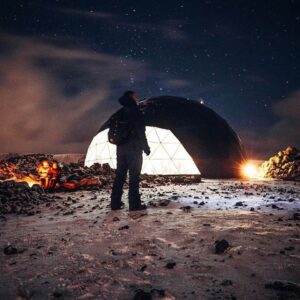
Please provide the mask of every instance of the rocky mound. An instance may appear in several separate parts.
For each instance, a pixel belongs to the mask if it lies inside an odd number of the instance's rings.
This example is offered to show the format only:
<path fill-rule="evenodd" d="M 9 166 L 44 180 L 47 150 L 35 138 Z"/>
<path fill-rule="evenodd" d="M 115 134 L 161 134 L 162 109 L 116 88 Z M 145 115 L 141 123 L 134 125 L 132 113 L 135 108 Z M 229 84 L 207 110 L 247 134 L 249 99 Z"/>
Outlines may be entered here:
<path fill-rule="evenodd" d="M 84 167 L 84 160 L 77 163 L 62 164 L 62 174 L 61 178 L 62 182 L 82 182 L 88 179 L 98 178 L 100 187 L 104 187 L 113 182 L 115 171 L 107 164 L 102 165 L 97 163 L 89 167 Z M 53 160 L 53 155 L 37 154 L 20 155 L 16 154 L 0 161 L 0 181 L 9 179 L 13 177 L 21 178 L 23 176 L 30 176 L 32 175 L 37 176 L 36 168 L 45 158 L 51 163 Z M 187 175 L 141 175 L 141 187 L 148 187 L 151 185 L 182 184 L 188 184 L 201 182 L 201 177 L 198 175 L 191 176 Z M 89 184 L 84 184 L 81 188 L 87 189 Z"/>
<path fill-rule="evenodd" d="M 29 176 L 30 174 L 37 175 L 36 169 L 41 162 L 45 159 L 52 161 L 53 159 L 53 155 L 43 154 L 29 154 L 23 155 L 15 154 L 11 154 L 5 158 L 0 161 L 0 180 L 5 180 L 11 178 L 15 176 L 20 177 L 25 176 Z"/>
<path fill-rule="evenodd" d="M 21 155 L 15 154 L 0 160 L 0 216 L 5 214 L 14 213 L 19 214 L 32 215 L 39 212 L 41 207 L 48 206 L 55 200 L 55 196 L 45 192 L 43 188 L 35 183 L 31 188 L 26 182 L 22 182 L 24 178 L 28 179 L 37 178 L 38 176 L 36 169 L 40 162 L 46 159 L 51 163 L 54 160 L 52 155 L 39 154 Z M 77 163 L 63 164 L 61 180 L 64 184 L 54 192 L 67 192 L 71 190 L 95 190 L 106 189 L 110 190 L 116 172 L 107 164 L 101 165 L 97 163 L 89 167 L 85 167 L 83 161 Z M 141 175 L 141 187 L 148 188 L 148 187 L 172 184 L 189 184 L 201 182 L 201 176 L 169 176 Z"/>
<path fill-rule="evenodd" d="M 263 177 L 268 178 L 280 179 L 289 180 L 300 180 L 300 152 L 297 148 L 288 146 L 285 150 L 279 152 L 268 160 L 263 163 L 260 167 L 261 173 Z"/>
<path fill-rule="evenodd" d="M 39 185 L 35 185 L 30 188 L 28 184 L 24 182 L 7 181 L 0 183 L 0 216 L 6 214 L 12 213 L 19 214 L 32 215 L 39 212 L 40 206 L 41 204 L 46 205 L 52 201 L 53 201 L 52 197 L 47 196 L 45 192 Z"/>

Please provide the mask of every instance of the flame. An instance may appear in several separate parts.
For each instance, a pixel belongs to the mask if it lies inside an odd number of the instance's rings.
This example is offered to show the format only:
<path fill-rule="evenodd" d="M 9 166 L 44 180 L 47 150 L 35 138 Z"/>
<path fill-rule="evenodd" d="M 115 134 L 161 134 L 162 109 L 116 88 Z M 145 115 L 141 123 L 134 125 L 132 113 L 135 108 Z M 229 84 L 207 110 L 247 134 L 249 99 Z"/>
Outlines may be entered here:
<path fill-rule="evenodd" d="M 2 181 L 3 182 L 9 181 L 22 182 L 26 182 L 29 186 L 30 187 L 31 187 L 36 184 L 39 185 L 41 185 L 41 182 L 40 181 L 29 176 L 26 176 L 19 178 L 15 176 L 14 176 L 10 178 Z"/>
<path fill-rule="evenodd" d="M 3 179 L 3 177 L 5 178 L 4 180 L 0 180 L 0 182 L 12 181 L 19 182 L 25 182 L 31 187 L 36 184 L 39 185 L 41 185 L 41 183 L 39 179 L 34 175 L 33 174 L 25 175 L 20 172 L 17 171 L 16 166 L 7 164 L 6 164 L 0 168 L 0 174 Z"/>

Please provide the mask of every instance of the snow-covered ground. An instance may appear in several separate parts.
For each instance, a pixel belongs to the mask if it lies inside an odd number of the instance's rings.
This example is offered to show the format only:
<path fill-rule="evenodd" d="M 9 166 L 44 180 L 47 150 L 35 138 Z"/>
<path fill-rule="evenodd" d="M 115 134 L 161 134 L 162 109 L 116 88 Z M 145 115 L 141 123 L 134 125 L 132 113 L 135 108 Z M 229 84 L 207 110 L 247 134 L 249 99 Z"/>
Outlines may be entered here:
<path fill-rule="evenodd" d="M 147 193 L 149 198 L 154 198 L 158 196 L 186 205 L 204 210 L 226 210 L 230 209 L 243 210 L 253 210 L 264 212 L 274 212 L 282 210 L 293 211 L 300 210 L 300 182 L 290 182 L 270 180 L 251 180 L 247 181 L 231 180 L 212 180 L 204 179 L 202 184 L 175 186 L 168 186 L 155 188 L 152 194 Z M 158 193 L 155 193 L 156 188 Z"/>
<path fill-rule="evenodd" d="M 54 198 L 50 206 L 43 206 L 40 213 L 30 216 L 10 214 L 0 220 L 0 274 L 0 299 L 27 299 L 36 300 L 49 299 L 82 300 L 107 299 L 149 299 L 150 293 L 158 296 L 150 299 L 190 299 L 194 300 L 233 299 L 300 299 L 300 270 L 299 201 L 300 183 L 275 181 L 205 180 L 201 183 L 190 185 L 174 185 L 160 186 L 153 183 L 151 187 L 141 189 L 143 199 L 148 205 L 147 211 L 128 213 L 127 190 L 124 194 L 125 210 L 111 211 L 109 207 L 110 188 L 99 191 L 80 191 L 48 195 Z M 216 253 L 216 246 L 221 240 L 229 245 L 222 253 Z M 12 245 L 16 252 L 7 254 L 7 245 Z M 145 294 L 149 298 L 137 298 L 140 293 Z"/>

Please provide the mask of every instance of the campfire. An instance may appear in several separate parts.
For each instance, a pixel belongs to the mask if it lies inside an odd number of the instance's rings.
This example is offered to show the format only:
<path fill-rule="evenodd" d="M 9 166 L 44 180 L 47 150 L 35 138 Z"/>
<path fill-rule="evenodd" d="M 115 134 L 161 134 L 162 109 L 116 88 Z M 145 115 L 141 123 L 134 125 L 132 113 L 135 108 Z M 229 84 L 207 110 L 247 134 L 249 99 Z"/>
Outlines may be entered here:
<path fill-rule="evenodd" d="M 69 190 L 74 190 L 79 188 L 86 187 L 99 186 L 100 182 L 99 178 L 95 177 L 77 178 L 77 180 L 62 180 L 61 176 L 62 174 L 62 168 L 58 162 L 54 160 L 48 159 L 43 159 L 34 169 L 31 164 L 27 171 L 22 165 L 18 167 L 18 164 L 14 164 L 13 162 L 7 161 L 0 163 L 0 182 L 14 181 L 15 182 L 26 182 L 31 188 L 35 185 L 39 185 L 45 190 L 50 191 L 66 189 Z M 27 160 L 25 164 L 28 164 Z"/>

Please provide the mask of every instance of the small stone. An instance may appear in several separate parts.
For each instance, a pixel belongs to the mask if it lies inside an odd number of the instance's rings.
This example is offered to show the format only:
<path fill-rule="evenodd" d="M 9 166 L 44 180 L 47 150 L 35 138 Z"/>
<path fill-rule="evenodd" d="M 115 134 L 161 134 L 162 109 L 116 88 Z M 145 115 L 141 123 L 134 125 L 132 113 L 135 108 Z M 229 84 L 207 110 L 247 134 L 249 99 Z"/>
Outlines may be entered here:
<path fill-rule="evenodd" d="M 231 280 L 223 280 L 221 283 L 222 286 L 229 286 L 233 284 Z"/>
<path fill-rule="evenodd" d="M 172 269 L 176 266 L 176 262 L 169 262 L 164 266 L 168 269 Z"/>
<path fill-rule="evenodd" d="M 12 246 L 13 245 L 9 245 L 5 247 L 3 251 L 5 253 L 3 254 L 10 255 L 16 254 L 18 253 L 18 249 L 17 248 Z"/>
<path fill-rule="evenodd" d="M 300 294 L 300 286 L 299 284 L 287 281 L 278 281 L 280 280 L 268 283 L 265 284 L 265 288 L 270 289 L 272 289 L 285 292 L 293 292 L 299 296 Z"/>
<path fill-rule="evenodd" d="M 151 293 L 147 292 L 143 291 L 145 290 L 138 289 L 140 290 L 137 290 L 132 300 L 152 300 L 152 297 Z"/>
<path fill-rule="evenodd" d="M 144 272 L 146 270 L 147 266 L 148 265 L 143 265 L 140 269 L 141 272 Z"/>
<path fill-rule="evenodd" d="M 224 238 L 223 240 L 219 241 L 220 240 L 215 241 L 215 253 L 217 254 L 221 254 L 225 252 L 229 246 L 228 240 L 227 242 Z"/>
<path fill-rule="evenodd" d="M 121 226 L 118 230 L 124 230 L 127 229 L 125 230 L 129 229 L 129 225 L 123 225 L 125 226 Z"/>
<path fill-rule="evenodd" d="M 300 213 L 294 213 L 293 215 L 293 219 L 296 220 L 300 220 Z"/>
<path fill-rule="evenodd" d="M 53 297 L 58 298 L 62 297 L 64 295 L 62 293 L 58 291 L 54 291 L 53 293 Z"/>

